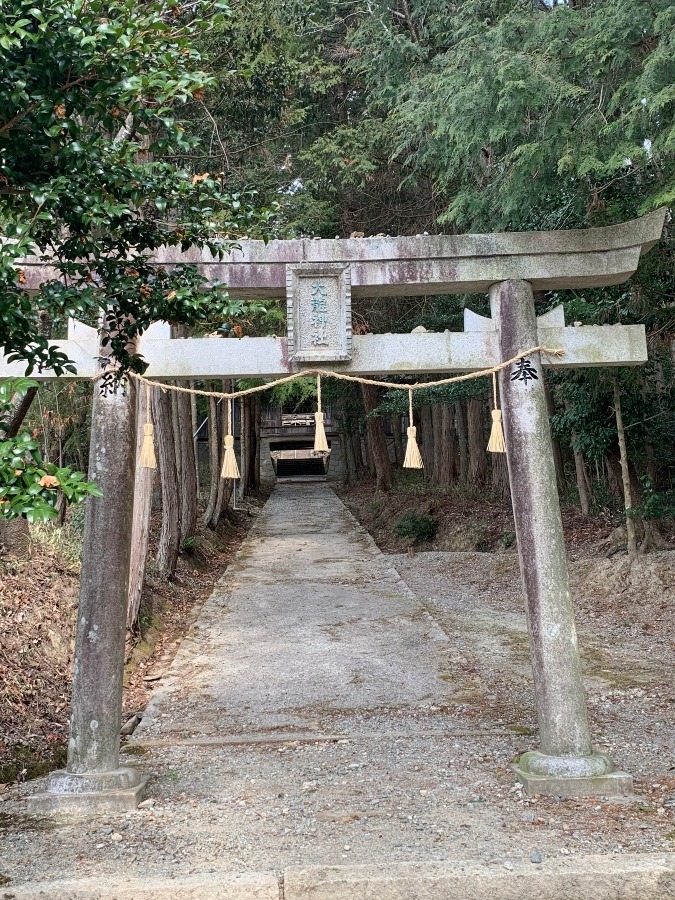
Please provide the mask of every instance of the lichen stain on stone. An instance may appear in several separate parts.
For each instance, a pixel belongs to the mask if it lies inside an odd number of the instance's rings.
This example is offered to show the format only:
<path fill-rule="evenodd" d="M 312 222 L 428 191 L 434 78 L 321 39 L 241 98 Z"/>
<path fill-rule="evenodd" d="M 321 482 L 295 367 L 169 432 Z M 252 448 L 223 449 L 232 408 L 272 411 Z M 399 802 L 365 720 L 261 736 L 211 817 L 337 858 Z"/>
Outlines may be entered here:
<path fill-rule="evenodd" d="M 90 729 L 94 732 L 98 729 L 99 725 L 98 721 L 94 719 L 90 721 Z"/>
<path fill-rule="evenodd" d="M 394 365 L 387 366 L 391 371 L 412 372 L 418 368 L 419 364 L 412 361 L 404 360 L 398 362 Z"/>
<path fill-rule="evenodd" d="M 93 644 L 97 644 L 99 640 L 98 627 L 97 625 L 93 625 L 92 629 L 88 633 L 88 637 L 89 641 Z"/>

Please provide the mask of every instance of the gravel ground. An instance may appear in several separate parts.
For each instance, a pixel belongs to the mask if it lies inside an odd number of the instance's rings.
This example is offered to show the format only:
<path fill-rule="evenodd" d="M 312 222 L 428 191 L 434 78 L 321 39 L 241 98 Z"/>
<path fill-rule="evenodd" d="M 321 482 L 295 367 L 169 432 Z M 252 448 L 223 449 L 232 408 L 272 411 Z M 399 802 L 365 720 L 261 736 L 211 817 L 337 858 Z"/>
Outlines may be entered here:
<path fill-rule="evenodd" d="M 124 758 L 152 774 L 145 808 L 126 815 L 72 825 L 27 818 L 21 799 L 0 805 L 0 873 L 14 883 L 72 877 L 184 875 L 197 872 L 278 872 L 289 865 L 356 864 L 463 859 L 503 866 L 590 853 L 668 852 L 675 848 L 675 754 L 673 747 L 672 645 L 660 630 L 643 629 L 656 616 L 621 606 L 620 590 L 586 595 L 579 605 L 580 632 L 595 742 L 636 778 L 636 796 L 625 801 L 540 799 L 523 796 L 508 765 L 516 755 L 537 745 L 525 626 L 519 597 L 517 563 L 513 554 L 434 553 L 384 557 L 327 486 L 290 486 L 276 491 L 159 686 Z M 576 588 L 590 585 L 595 574 L 585 561 L 574 564 Z"/>

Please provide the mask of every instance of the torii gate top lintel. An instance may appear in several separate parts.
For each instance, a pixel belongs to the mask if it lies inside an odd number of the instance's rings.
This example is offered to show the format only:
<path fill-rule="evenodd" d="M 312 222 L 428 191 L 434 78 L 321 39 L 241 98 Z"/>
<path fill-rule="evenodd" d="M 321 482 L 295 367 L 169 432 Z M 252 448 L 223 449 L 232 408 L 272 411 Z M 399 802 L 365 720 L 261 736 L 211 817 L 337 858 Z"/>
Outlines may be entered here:
<path fill-rule="evenodd" d="M 452 293 L 486 293 L 493 284 L 508 279 L 528 281 L 534 290 L 547 290 L 597 287 L 621 283 L 633 275 L 640 257 L 661 238 L 666 210 L 660 209 L 640 218 L 617 225 L 581 230 L 450 235 L 386 236 L 339 239 L 244 240 L 220 259 L 206 249 L 192 248 L 184 252 L 165 246 L 155 254 L 156 263 L 169 266 L 184 262 L 197 265 L 209 281 L 226 284 L 230 295 L 244 299 L 283 298 L 286 294 L 287 266 L 305 264 L 349 264 L 353 297 L 434 295 Z M 56 276 L 49 266 L 35 256 L 23 262 L 28 288 L 37 288 L 40 282 Z"/>
<path fill-rule="evenodd" d="M 496 322 L 466 311 L 464 332 L 352 335 L 351 297 L 484 292 L 503 282 L 528 282 L 529 290 L 597 287 L 621 283 L 633 274 L 641 256 L 660 239 L 667 211 L 661 210 L 620 225 L 585 230 L 448 236 L 384 237 L 325 240 L 243 241 L 220 260 L 197 248 L 182 253 L 173 248 L 162 248 L 155 258 L 157 265 L 195 263 L 211 283 L 224 283 L 233 297 L 286 297 L 288 310 L 288 338 L 263 337 L 246 339 L 170 341 L 166 328 L 157 323 L 142 336 L 138 348 L 149 364 L 147 375 L 154 379 L 269 378 L 283 376 L 317 364 L 338 365 L 342 372 L 364 375 L 470 372 L 492 367 L 498 359 Z M 540 317 L 533 345 L 562 348 L 563 356 L 545 358 L 544 364 L 564 367 L 642 364 L 648 359 L 643 325 L 566 327 L 562 308 Z M 71 322 L 68 341 L 57 342 L 76 365 L 78 377 L 92 377 L 98 370 L 98 338 L 96 330 Z M 28 290 L 58 274 L 36 257 L 22 262 Z M 0 376 L 23 375 L 22 363 L 9 364 L 0 357 Z M 47 370 L 39 378 L 54 378 Z"/>

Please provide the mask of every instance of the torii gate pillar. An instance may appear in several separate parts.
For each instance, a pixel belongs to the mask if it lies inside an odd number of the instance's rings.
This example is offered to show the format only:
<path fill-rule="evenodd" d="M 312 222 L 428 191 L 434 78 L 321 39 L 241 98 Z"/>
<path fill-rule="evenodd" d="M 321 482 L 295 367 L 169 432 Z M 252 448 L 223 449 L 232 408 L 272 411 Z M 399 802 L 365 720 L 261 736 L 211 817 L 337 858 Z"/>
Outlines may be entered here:
<path fill-rule="evenodd" d="M 539 352 L 500 372 L 499 380 L 511 492 L 530 643 L 541 750 L 524 753 L 514 769 L 528 793 L 575 796 L 626 795 L 632 793 L 632 776 L 615 770 L 608 756 L 593 752 L 570 593 L 566 554 L 541 360 Z M 536 315 L 531 285 L 524 281 L 503 281 L 490 288 L 491 317 L 497 331 L 501 361 L 512 358 L 525 346 L 538 346 Z"/>
<path fill-rule="evenodd" d="M 66 769 L 49 773 L 46 792 L 33 794 L 29 799 L 30 811 L 37 814 L 66 814 L 117 813 L 136 809 L 148 778 L 133 768 L 121 766 L 119 759 L 127 609 L 132 526 L 136 446 L 135 388 L 131 383 L 104 383 L 99 380 L 94 386 L 89 467 L 89 475 L 102 491 L 102 498 L 89 497 L 87 501 L 80 585 L 70 727 Z M 106 348 L 100 347 L 100 360 L 106 355 Z"/>

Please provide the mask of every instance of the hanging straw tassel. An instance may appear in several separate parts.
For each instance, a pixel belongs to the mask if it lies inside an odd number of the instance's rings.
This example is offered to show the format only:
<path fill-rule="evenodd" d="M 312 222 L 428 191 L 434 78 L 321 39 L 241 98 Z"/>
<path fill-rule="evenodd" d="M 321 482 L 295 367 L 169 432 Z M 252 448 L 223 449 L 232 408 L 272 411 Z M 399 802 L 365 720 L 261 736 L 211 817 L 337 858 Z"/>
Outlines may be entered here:
<path fill-rule="evenodd" d="M 500 453 L 504 453 L 506 450 L 502 424 L 502 415 L 501 411 L 498 407 L 496 373 L 493 372 L 493 388 L 494 408 L 491 412 L 492 420 L 492 426 L 489 441 L 487 447 L 487 452 Z"/>
<path fill-rule="evenodd" d="M 413 414 L 412 389 L 409 392 L 409 425 L 407 429 L 407 440 L 406 451 L 403 466 L 405 468 L 420 469 L 424 469 L 423 461 L 418 446 L 416 436 L 416 427 L 412 424 L 413 420 Z"/>
<path fill-rule="evenodd" d="M 315 431 L 314 452 L 328 452 L 329 448 L 327 442 L 324 423 L 324 414 L 321 408 L 321 375 L 317 376 L 317 410 L 314 415 L 315 417 Z"/>
<path fill-rule="evenodd" d="M 226 398 L 227 408 L 227 432 L 225 436 L 224 445 L 225 446 L 223 464 L 221 472 L 221 478 L 238 479 L 241 477 L 234 450 L 234 437 L 232 433 L 232 410 L 230 397 Z"/>
<path fill-rule="evenodd" d="M 151 469 L 156 469 L 157 465 L 154 444 L 154 427 L 152 422 L 150 386 L 146 384 L 146 422 L 144 426 L 144 435 L 140 458 L 140 464 L 142 468 Z"/>

